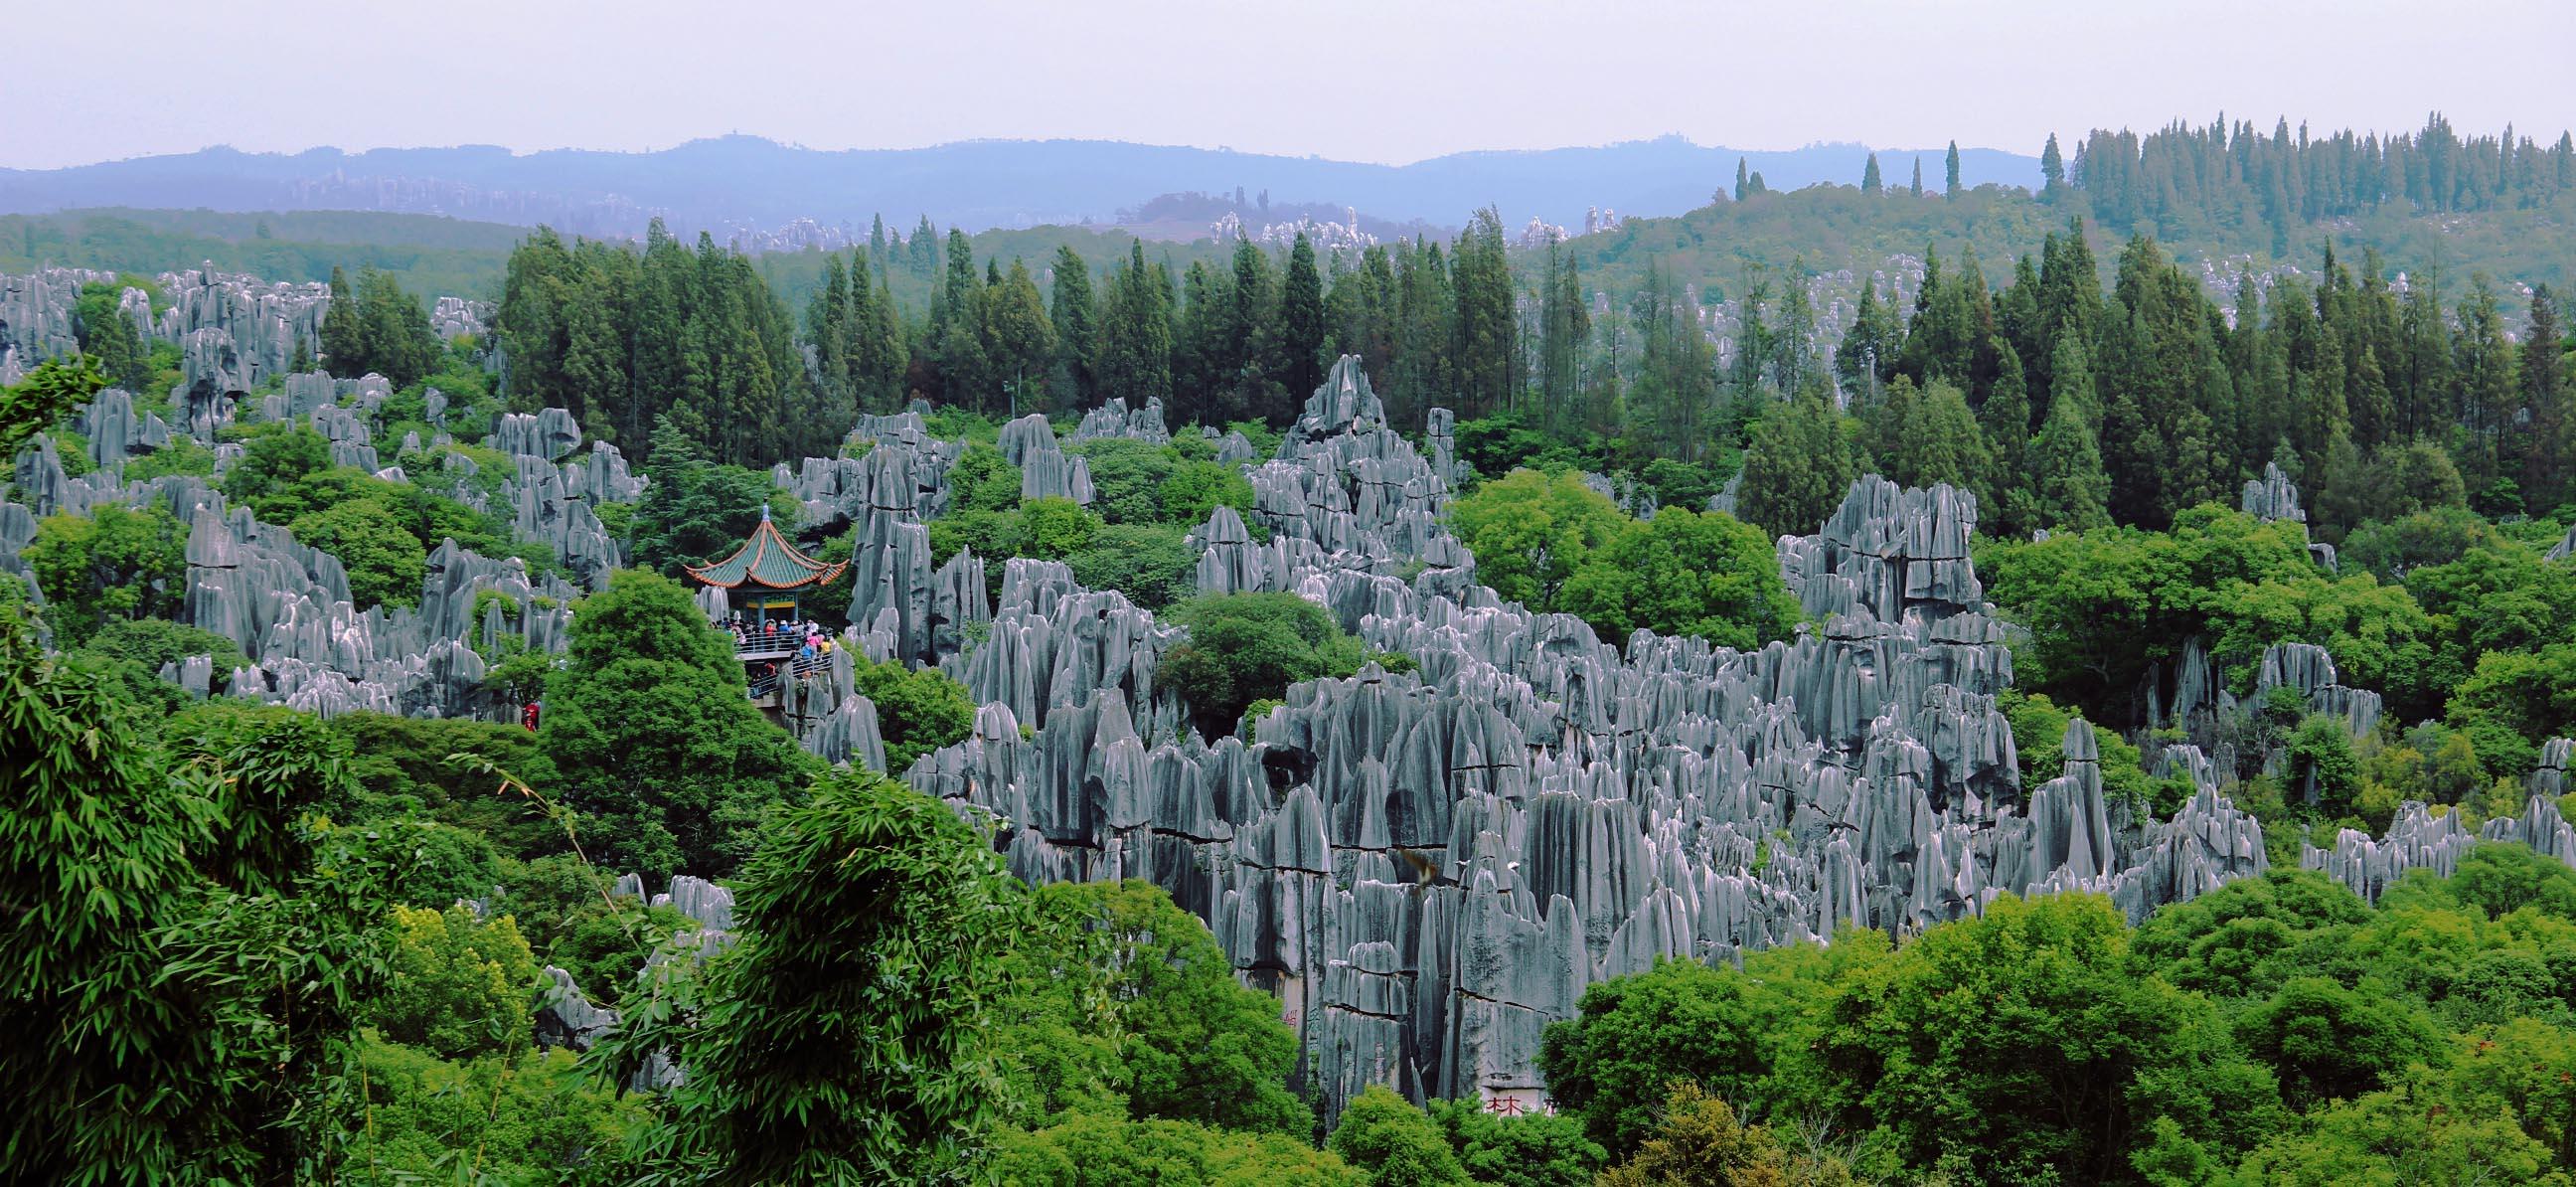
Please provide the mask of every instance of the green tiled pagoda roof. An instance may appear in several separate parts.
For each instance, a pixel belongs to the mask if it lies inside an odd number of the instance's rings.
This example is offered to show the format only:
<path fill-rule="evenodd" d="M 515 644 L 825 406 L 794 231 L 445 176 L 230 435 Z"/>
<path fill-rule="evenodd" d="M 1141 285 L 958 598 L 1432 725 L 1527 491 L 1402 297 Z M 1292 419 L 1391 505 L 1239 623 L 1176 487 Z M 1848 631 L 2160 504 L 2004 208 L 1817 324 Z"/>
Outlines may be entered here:
<path fill-rule="evenodd" d="M 778 532 L 764 507 L 761 522 L 744 545 L 728 558 L 702 566 L 684 566 L 692 577 L 705 584 L 729 588 L 751 587 L 783 590 L 817 586 L 830 582 L 846 568 L 847 562 L 827 564 L 804 555 Z"/>

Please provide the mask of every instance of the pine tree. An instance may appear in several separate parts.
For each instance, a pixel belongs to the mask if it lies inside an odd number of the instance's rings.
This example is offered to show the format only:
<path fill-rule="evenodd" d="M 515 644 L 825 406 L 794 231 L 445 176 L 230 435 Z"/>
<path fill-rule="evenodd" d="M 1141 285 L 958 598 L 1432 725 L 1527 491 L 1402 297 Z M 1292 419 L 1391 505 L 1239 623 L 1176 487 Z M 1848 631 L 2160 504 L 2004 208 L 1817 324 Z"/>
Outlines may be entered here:
<path fill-rule="evenodd" d="M 1857 452 L 1843 434 L 1840 417 L 1821 396 L 1812 391 L 1792 397 L 1764 418 L 1745 457 L 1738 500 L 1739 517 L 1774 536 L 1812 533 L 1838 507 L 1861 470 Z"/>
<path fill-rule="evenodd" d="M 1816 325 L 1813 305 L 1806 292 L 1806 276 L 1803 256 L 1793 261 L 1777 321 L 1767 335 L 1773 383 L 1779 392 L 1792 393 L 1803 390 L 1811 379 L 1821 379 L 1821 368 L 1815 347 Z"/>
<path fill-rule="evenodd" d="M 952 404 L 987 411 L 995 386 L 988 371 L 983 335 L 985 286 L 972 267 L 972 245 L 961 230 L 951 228 L 946 246 L 944 278 L 933 317 L 934 345 L 945 399 Z"/>
<path fill-rule="evenodd" d="M 2501 456 L 2513 402 L 2512 351 L 2504 336 L 2501 312 L 2486 276 L 2473 276 L 2470 292 L 2457 309 L 2452 353 L 2457 398 L 2453 417 L 2467 431 L 2467 447 L 2462 453 L 2460 468 L 2474 499 L 2502 479 Z M 2502 509 L 2491 503 L 2478 509 L 2492 514 Z"/>
<path fill-rule="evenodd" d="M 1447 264 L 1437 242 L 1416 242 L 1395 259 L 1399 270 L 1397 328 L 1391 347 L 1388 388 L 1383 395 L 1398 423 L 1413 423 L 1413 411 L 1446 402 L 1452 389 L 1451 354 L 1454 344 L 1451 327 L 1455 313 Z"/>
<path fill-rule="evenodd" d="M 2051 201 L 2057 201 L 2063 190 L 2065 182 L 2065 167 L 2056 135 L 2052 133 L 2048 137 L 2041 159 L 2042 172 L 2044 180 L 2042 198 Z"/>
<path fill-rule="evenodd" d="M 1874 152 L 1868 155 L 1861 183 L 1861 193 L 1867 197 L 1878 197 L 1883 195 L 1883 184 L 1878 160 Z"/>
<path fill-rule="evenodd" d="M 1707 421 L 1716 404 L 1716 373 L 1714 352 L 1668 272 L 1650 264 L 1644 289 L 1634 303 L 1634 316 L 1641 333 L 1641 352 L 1629 403 L 1649 433 L 1655 455 L 1687 461 L 1696 461 L 1708 439 Z"/>
<path fill-rule="evenodd" d="M 333 374 L 354 377 L 362 373 L 366 351 L 363 339 L 363 325 L 361 312 L 343 269 L 334 265 L 328 284 L 329 300 L 320 328 L 322 352 Z M 541 229 L 540 234 L 550 236 L 552 232 Z"/>
<path fill-rule="evenodd" d="M 1991 463 L 1985 507 L 2001 524 L 2019 526 L 2009 513 L 2013 507 L 2011 492 L 2027 481 L 2026 463 L 2030 442 L 2030 406 L 2024 374 L 2017 354 L 2007 347 L 2000 350 L 2000 371 L 1977 415 Z"/>
<path fill-rule="evenodd" d="M 559 398 L 588 436 L 606 437 L 614 430 L 613 406 L 630 391 L 629 354 L 632 332 L 629 314 L 634 260 L 628 253 L 600 244 L 584 243 L 575 258 L 579 268 L 564 291 L 562 315 L 564 341 Z"/>
<path fill-rule="evenodd" d="M 398 387 L 409 386 L 435 367 L 440 348 L 422 304 L 402 291 L 397 280 L 389 273 L 369 268 L 361 270 L 354 301 L 358 323 L 353 356 L 347 364 L 354 374 L 380 373 Z"/>
<path fill-rule="evenodd" d="M 1109 307 L 1099 323 L 1098 384 L 1103 398 L 1124 398 L 1137 408 L 1151 400 L 1169 400 L 1172 395 L 1172 338 L 1168 289 L 1144 260 L 1141 242 L 1131 243 L 1131 258 L 1116 280 Z"/>
<path fill-rule="evenodd" d="M 1192 261 L 1182 280 L 1182 303 L 1173 329 L 1173 359 L 1174 403 L 1168 411 L 1176 421 L 1204 425 L 1213 411 L 1223 420 L 1223 409 L 1210 401 L 1224 386 L 1217 375 L 1218 361 L 1227 355 L 1233 333 L 1231 305 L 1231 272 L 1209 268 L 1206 261 Z"/>
<path fill-rule="evenodd" d="M 1877 386 L 1882 377 L 1882 360 L 1891 352 L 1891 345 L 1881 334 L 1881 304 L 1878 299 L 1874 279 L 1864 279 L 1858 297 L 1853 324 L 1836 346 L 1834 365 L 1839 388 L 1855 403 L 1875 398 Z"/>
<path fill-rule="evenodd" d="M 1055 354 L 1056 336 L 1035 282 L 1024 265 L 1016 259 L 1010 273 L 987 291 L 984 302 L 984 331 L 986 355 L 995 380 L 1008 398 L 1006 412 L 1015 417 L 1039 396 Z"/>
<path fill-rule="evenodd" d="M 1903 486 L 1928 488 L 1939 483 L 1973 492 L 1988 506 L 1992 505 L 1986 482 L 1993 461 L 1983 435 L 1962 391 L 1950 383 L 1934 383 L 1915 401 L 1899 440 L 1896 463 L 1888 476 Z"/>
<path fill-rule="evenodd" d="M 1216 320 L 1226 327 L 1223 338 L 1215 344 L 1208 364 L 1219 383 L 1218 400 L 1211 406 L 1220 421 L 1248 418 L 1272 419 L 1287 401 L 1288 394 L 1268 368 L 1276 359 L 1278 284 L 1269 256 L 1249 240 L 1238 240 L 1233 254 L 1230 283 L 1211 289 L 1220 305 Z"/>
<path fill-rule="evenodd" d="M 1748 164 L 1746 159 L 1740 155 L 1733 192 L 1734 201 L 1742 202 L 1748 195 Z"/>
<path fill-rule="evenodd" d="M 920 218 L 911 236 L 906 243 L 908 268 L 917 278 L 930 279 L 936 275 L 940 265 L 940 242 L 935 227 L 925 213 Z"/>
<path fill-rule="evenodd" d="M 1876 400 L 1855 409 L 1861 430 L 1860 441 L 1866 451 L 1865 465 L 1891 478 L 1900 478 L 1905 471 L 1906 434 L 1912 430 L 1921 391 L 1911 376 L 1899 374 L 1891 381 Z"/>
<path fill-rule="evenodd" d="M 1485 416 L 1506 409 L 1518 388 L 1518 316 L 1499 213 L 1490 207 L 1479 211 L 1458 241 L 1452 264 L 1458 340 L 1453 354 L 1460 414 L 1465 417 Z"/>
<path fill-rule="evenodd" d="M 1059 247 L 1052 269 L 1050 316 L 1058 335 L 1058 360 L 1055 372 L 1058 394 L 1057 407 L 1087 409 L 1098 402 L 1094 363 L 1098 323 L 1089 266 L 1068 244 Z"/>
<path fill-rule="evenodd" d="M 2538 512 L 2557 508 L 2569 501 L 2576 462 L 2576 395 L 2566 377 L 2566 343 L 2552 291 L 2546 284 L 2534 287 L 2519 372 L 2520 400 L 2530 419 L 2523 461 L 2523 491 L 2527 506 Z"/>
<path fill-rule="evenodd" d="M 1543 425 L 1550 433 L 1561 433 L 1583 422 L 1581 380 L 1582 353 L 1590 331 L 1590 315 L 1583 302 L 1580 277 L 1575 264 L 1561 246 L 1552 242 L 1545 257 L 1541 282 L 1538 374 Z"/>
<path fill-rule="evenodd" d="M 1954 139 L 1948 146 L 1945 167 L 1945 197 L 1954 200 L 1962 193 L 1960 158 L 1958 148 Z"/>
<path fill-rule="evenodd" d="M 142 392 L 151 377 L 145 348 L 133 321 L 121 306 L 121 288 L 101 282 L 93 282 L 82 285 L 74 306 L 77 340 L 81 350 L 95 359 L 101 371 L 113 385 L 135 392 Z M 298 371 L 310 369 L 309 348 L 300 334 L 296 342 Z"/>
<path fill-rule="evenodd" d="M 2026 482 L 2016 490 L 2019 499 L 2010 516 L 2020 530 L 2084 530 L 2109 525 L 2107 509 L 2109 480 L 2084 410 L 2085 397 L 2054 399 L 2047 420 L 2030 445 L 2026 466 Z M 2082 373 L 2080 348 L 2070 341 L 2065 345 L 2077 351 L 2076 375 L 2081 389 L 2089 392 L 2091 382 Z"/>
<path fill-rule="evenodd" d="M 1323 383 L 1325 330 L 1323 290 L 1312 246 L 1302 231 L 1296 236 L 1282 285 L 1278 317 L 1279 358 L 1270 367 L 1292 401 L 1302 401 Z"/>
<path fill-rule="evenodd" d="M 689 397 L 695 372 L 688 363 L 692 348 L 687 319 L 695 271 L 693 259 L 658 218 L 649 224 L 636 287 L 631 321 L 634 331 L 628 398 L 612 413 L 613 439 L 630 461 L 640 466 L 651 458 L 653 427 L 674 405 Z M 518 353 L 510 352 L 514 374 L 518 367 Z M 511 303 L 505 298 L 502 309 L 506 316 Z"/>

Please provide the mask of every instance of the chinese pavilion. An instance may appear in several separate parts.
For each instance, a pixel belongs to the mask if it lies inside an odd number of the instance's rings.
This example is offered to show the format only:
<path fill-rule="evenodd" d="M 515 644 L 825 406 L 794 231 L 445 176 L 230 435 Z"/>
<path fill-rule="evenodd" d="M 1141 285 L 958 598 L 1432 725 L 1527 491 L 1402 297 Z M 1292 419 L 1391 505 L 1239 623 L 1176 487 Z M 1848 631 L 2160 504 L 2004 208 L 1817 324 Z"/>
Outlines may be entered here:
<path fill-rule="evenodd" d="M 751 623 L 800 618 L 801 597 L 824 586 L 842 573 L 848 562 L 826 563 L 803 554 L 777 530 L 764 504 L 759 525 L 739 549 L 727 558 L 701 566 L 683 566 L 691 577 L 702 584 L 727 589 L 733 609 Z"/>

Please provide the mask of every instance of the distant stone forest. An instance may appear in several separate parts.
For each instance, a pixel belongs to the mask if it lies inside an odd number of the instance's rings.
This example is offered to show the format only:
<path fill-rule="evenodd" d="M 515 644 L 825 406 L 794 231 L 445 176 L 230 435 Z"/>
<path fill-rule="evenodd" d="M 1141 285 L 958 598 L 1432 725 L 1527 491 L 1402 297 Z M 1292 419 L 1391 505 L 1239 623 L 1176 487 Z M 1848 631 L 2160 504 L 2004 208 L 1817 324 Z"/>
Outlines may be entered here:
<path fill-rule="evenodd" d="M 38 1041 L 4 1056 L 10 1175 L 758 1182 L 999 1176 L 1013 1182 L 2564 1182 L 2576 1144 L 2576 833 L 2564 815 L 2576 722 L 2576 494 L 2566 339 L 2545 286 L 2508 315 L 2483 281 L 2456 304 L 2343 263 L 2220 308 L 2150 242 L 2132 241 L 2106 290 L 2082 233 L 2054 236 L 2002 286 L 1931 259 L 1905 306 L 1870 282 L 1830 328 L 1796 285 L 1719 330 L 1659 286 L 1624 312 L 1642 344 L 1596 358 L 1593 300 L 1557 258 L 1522 292 L 1486 218 L 1460 241 L 1319 267 L 1304 241 L 1222 273 L 974 261 L 961 236 L 923 319 L 839 260 L 801 322 L 724 251 L 530 241 L 500 303 L 204 272 L 0 276 L 0 361 L 16 461 L 0 527 L 11 759 L 0 836 L 36 947 L 0 974 L 0 1015 Z M 770 519 L 830 579 L 793 595 L 833 644 L 759 690 L 716 623 L 770 611 L 761 587 L 692 581 Z"/>

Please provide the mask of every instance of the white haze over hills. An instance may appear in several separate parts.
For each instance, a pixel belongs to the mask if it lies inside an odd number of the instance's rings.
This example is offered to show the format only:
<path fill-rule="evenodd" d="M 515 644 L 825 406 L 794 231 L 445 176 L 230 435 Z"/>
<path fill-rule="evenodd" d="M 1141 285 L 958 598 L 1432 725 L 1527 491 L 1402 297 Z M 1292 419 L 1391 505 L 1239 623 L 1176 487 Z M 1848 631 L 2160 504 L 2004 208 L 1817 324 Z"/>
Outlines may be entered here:
<path fill-rule="evenodd" d="M 965 230 L 1116 220 L 1118 213 L 1164 193 L 1199 191 L 1353 208 L 1375 219 L 1450 228 L 1489 204 L 1513 227 L 1531 218 L 1579 228 L 1590 210 L 1613 210 L 1625 216 L 1678 214 L 1731 187 L 1740 160 L 1776 189 L 1859 181 L 1870 149 L 1856 144 L 1823 144 L 1787 151 L 1751 151 L 1696 145 L 1678 135 L 1595 147 L 1458 153 L 1401 166 L 1094 140 L 980 140 L 913 149 L 832 151 L 797 147 L 749 136 L 728 136 L 654 152 L 559 150 L 522 154 L 491 146 L 254 154 L 221 148 L 48 170 L 0 170 L 0 214 L 93 207 L 196 208 L 242 211 L 336 209 L 404 211 L 527 225 L 543 222 L 586 235 L 635 235 L 657 214 L 681 231 L 779 227 L 800 220 L 855 229 L 862 239 L 876 214 L 900 232 L 922 214 Z M 2040 171 L 2033 153 L 1962 148 L 1963 183 L 2037 186 Z M 1930 189 L 1942 184 L 1944 146 L 1878 152 L 1889 184 L 1902 186 L 1919 158 Z"/>

